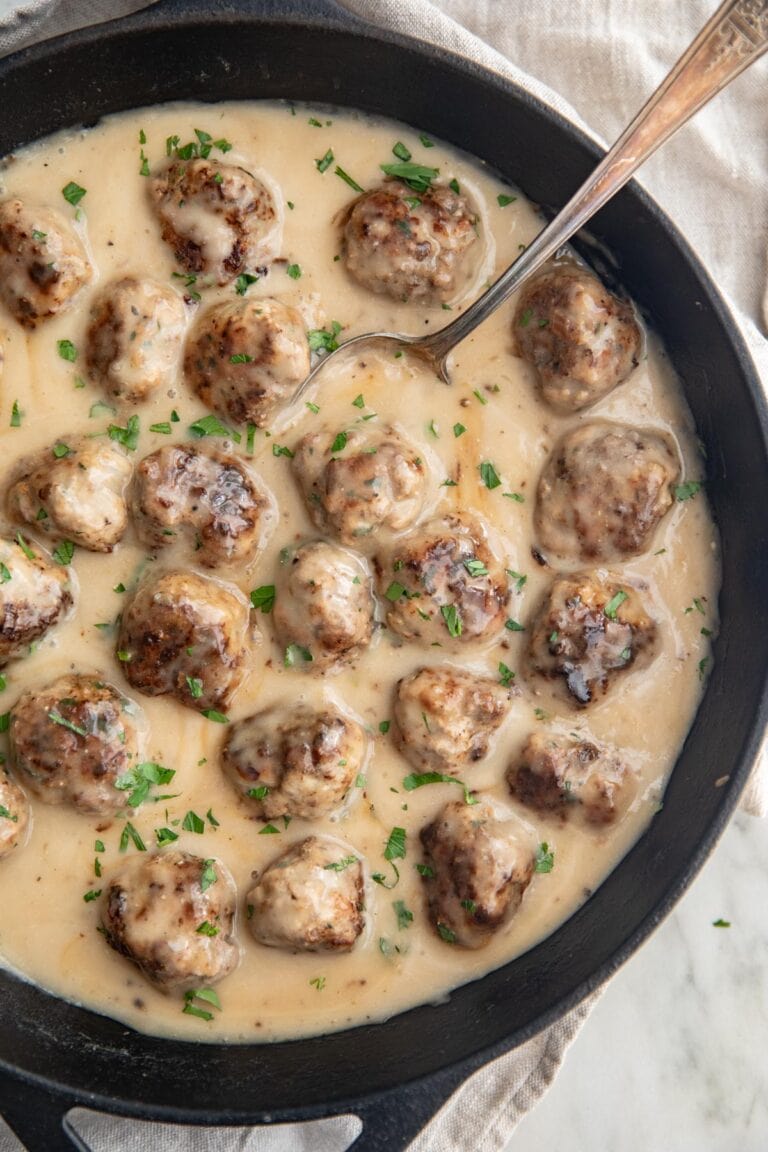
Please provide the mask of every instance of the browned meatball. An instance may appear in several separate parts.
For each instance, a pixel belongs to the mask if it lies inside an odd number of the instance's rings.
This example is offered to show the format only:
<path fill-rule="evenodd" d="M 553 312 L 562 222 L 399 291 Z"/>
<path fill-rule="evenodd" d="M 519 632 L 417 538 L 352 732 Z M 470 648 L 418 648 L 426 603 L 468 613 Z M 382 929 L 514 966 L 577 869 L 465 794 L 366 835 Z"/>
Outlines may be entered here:
<path fill-rule="evenodd" d="M 168 571 L 144 580 L 123 612 L 116 652 L 126 678 L 133 687 L 150 696 L 171 695 L 184 705 L 204 712 L 225 706 L 243 679 L 247 658 L 246 637 L 249 619 L 249 610 L 244 598 L 235 588 L 191 572 Z"/>
<path fill-rule="evenodd" d="M 371 291 L 405 301 L 414 300 L 444 302 L 464 291 L 476 268 L 473 250 L 480 247 L 476 226 L 477 214 L 466 197 L 445 185 L 436 185 L 419 194 L 398 180 L 388 180 L 380 187 L 364 193 L 350 205 L 343 219 L 342 255 L 348 272 L 360 284 Z"/>
<path fill-rule="evenodd" d="M 443 941 L 469 948 L 479 948 L 486 944 L 493 933 L 509 921 L 518 909 L 533 874 L 535 862 L 535 845 L 530 828 L 510 812 L 486 801 L 470 805 L 460 800 L 446 804 L 434 821 L 420 831 L 427 869 L 423 874 L 431 920 Z"/>
<path fill-rule="evenodd" d="M 679 477 L 679 461 L 673 445 L 665 434 L 637 429 L 625 425 L 594 422 L 579 426 L 565 435 L 550 457 L 539 480 L 535 518 L 536 530 L 543 547 L 561 557 L 578 561 L 611 561 L 639 554 L 649 547 L 653 532 L 673 501 L 673 486 Z"/>
<path fill-rule="evenodd" d="M 462 645 L 491 638 L 503 624 L 509 591 L 504 569 L 490 549 L 485 529 L 478 518 L 448 515 L 427 525 L 399 541 L 389 555 L 376 557 L 380 591 L 387 603 L 387 625 L 405 639 L 415 639 L 425 644 L 438 643 L 445 646 L 453 640 Z"/>
<path fill-rule="evenodd" d="M 170 388 L 174 382 L 186 324 L 186 311 L 182 298 L 169 287 L 151 280 L 126 277 L 108 285 L 101 293 L 92 307 L 86 345 L 86 361 L 89 374 L 111 396 L 134 403 L 141 402 L 157 391 Z"/>
<path fill-rule="evenodd" d="M 5 858 L 15 847 L 25 844 L 30 818 L 30 806 L 26 794 L 10 776 L 4 768 L 0 766 L 0 859 Z"/>
<path fill-rule="evenodd" d="M 218 284 L 227 284 L 239 274 L 263 266 L 275 257 L 280 244 L 281 220 L 272 191 L 264 182 L 241 167 L 207 159 L 194 159 L 189 162 L 172 160 L 164 170 L 149 182 L 150 194 L 161 223 L 163 239 L 170 245 L 177 260 L 188 272 L 205 275 Z"/>
<path fill-rule="evenodd" d="M 83 437 L 65 438 L 23 460 L 15 473 L 15 480 L 8 493 L 9 512 L 16 520 L 33 525 L 37 531 L 56 537 L 64 537 L 72 543 L 91 551 L 110 552 L 121 539 L 127 526 L 127 511 L 125 491 L 132 474 L 132 466 L 122 448 L 114 442 Z"/>
<path fill-rule="evenodd" d="M 185 353 L 184 370 L 186 381 L 204 403 L 234 423 L 250 422 L 260 427 L 267 425 L 281 405 L 289 400 L 310 369 L 309 345 L 303 320 L 295 308 L 269 297 L 220 302 L 200 315 L 190 335 Z"/>
<path fill-rule="evenodd" d="M 236 891 L 232 876 L 219 860 L 202 858 L 186 852 L 172 850 L 147 856 L 137 855 L 121 864 L 105 885 L 102 901 L 102 924 L 107 941 L 115 950 L 135 963 L 146 978 L 163 990 L 209 987 L 229 974 L 239 962 L 239 950 L 234 934 Z"/>
<path fill-rule="evenodd" d="M 304 951 L 346 952 L 351 950 L 364 928 L 364 881 L 361 861 L 350 846 L 328 837 L 311 836 L 298 843 L 271 863 L 246 896 L 249 929 L 257 941 L 267 946 Z"/>
<path fill-rule="evenodd" d="M 648 614 L 638 591 L 615 575 L 594 572 L 556 578 L 544 600 L 532 625 L 528 651 L 528 661 L 533 672 L 557 683 L 562 694 L 573 705 L 585 707 L 604 696 L 616 676 L 635 665 L 642 667 L 653 657 L 657 635 L 657 624 Z"/>
<path fill-rule="evenodd" d="M 232 725 L 222 752 L 222 763 L 224 771 L 258 817 L 269 820 L 286 815 L 312 820 L 328 815 L 341 806 L 364 764 L 367 750 L 366 738 L 361 726 L 330 705 L 319 710 L 298 703 L 288 707 L 279 707 L 251 716 Z"/>
<path fill-rule="evenodd" d="M 326 429 L 306 435 L 297 445 L 292 465 L 314 523 L 319 529 L 331 532 L 343 543 L 360 547 L 388 532 L 399 532 L 412 526 L 422 510 L 427 488 L 427 475 L 422 454 L 391 426 L 353 428 L 344 434 L 343 447 L 338 446 L 339 434 Z"/>
<path fill-rule="evenodd" d="M 0 667 L 13 659 L 27 655 L 32 644 L 40 640 L 65 614 L 73 602 L 72 571 L 51 561 L 38 545 L 20 538 L 24 546 L 18 542 L 0 538 Z"/>
<path fill-rule="evenodd" d="M 280 569 L 276 585 L 276 597 L 273 617 L 278 639 L 286 650 L 286 662 L 321 671 L 334 664 L 351 661 L 370 643 L 373 629 L 374 602 L 369 575 L 363 562 L 350 551 L 321 541 L 302 544 L 294 553 L 289 564 Z"/>
<path fill-rule="evenodd" d="M 507 779 L 512 794 L 525 805 L 542 813 L 558 816 L 563 821 L 578 816 L 589 825 L 605 825 L 615 822 L 626 812 L 636 793 L 636 777 L 615 752 L 590 740 L 555 737 L 538 732 L 532 734 L 508 770 Z"/>
<path fill-rule="evenodd" d="M 406 758 L 417 770 L 457 774 L 486 756 L 493 736 L 508 712 L 512 689 L 502 687 L 498 682 L 468 670 L 445 665 L 420 669 L 398 682 L 394 710 L 397 745 Z"/>
<path fill-rule="evenodd" d="M 109 816 L 123 809 L 127 803 L 127 790 L 115 787 L 118 780 L 140 761 L 139 709 L 115 688 L 94 676 L 68 674 L 43 688 L 36 688 L 23 694 L 11 710 L 10 739 L 13 762 L 35 796 L 49 804 L 69 804 L 82 812 Z"/>
<path fill-rule="evenodd" d="M 537 372 L 543 398 L 554 408 L 564 412 L 577 411 L 594 403 L 627 378 L 638 362 L 642 341 L 640 329 L 631 306 L 611 294 L 595 275 L 571 264 L 554 267 L 525 286 L 519 298 L 513 322 L 517 354 L 530 363 Z"/>
<path fill-rule="evenodd" d="M 34 208 L 15 198 L 0 202 L 0 299 L 19 323 L 28 328 L 35 328 L 39 322 L 66 309 L 93 274 L 83 243 L 68 222 L 55 210 Z"/>
<path fill-rule="evenodd" d="M 184 536 L 197 563 L 210 568 L 251 561 L 265 541 L 274 521 L 274 503 L 240 460 L 206 445 L 168 445 L 145 457 L 137 466 L 132 505 L 134 520 L 140 539 L 153 549 L 160 549 Z"/>

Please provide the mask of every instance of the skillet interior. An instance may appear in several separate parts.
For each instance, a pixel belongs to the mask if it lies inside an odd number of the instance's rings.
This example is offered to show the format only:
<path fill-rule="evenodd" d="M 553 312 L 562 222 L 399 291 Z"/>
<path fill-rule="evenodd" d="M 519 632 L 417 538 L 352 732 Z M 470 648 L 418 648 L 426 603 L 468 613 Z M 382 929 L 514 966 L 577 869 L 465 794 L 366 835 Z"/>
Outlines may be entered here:
<path fill-rule="evenodd" d="M 685 244 L 647 198 L 630 185 L 593 222 L 594 235 L 616 256 L 621 282 L 654 320 L 683 383 L 708 455 L 708 493 L 723 542 L 722 633 L 715 646 L 715 670 L 665 797 L 664 807 L 642 839 L 587 904 L 549 939 L 511 964 L 454 993 L 445 1005 L 417 1008 L 389 1022 L 332 1036 L 260 1047 L 200 1046 L 139 1035 L 0 973 L 0 1066 L 60 1086 L 113 1110 L 213 1123 L 316 1115 L 459 1063 L 466 1070 L 480 1054 L 491 1055 L 520 1043 L 582 998 L 624 960 L 666 912 L 698 869 L 733 808 L 755 754 L 767 710 L 768 574 L 766 412 L 752 366 L 710 282 Z M 212 16 L 194 2 L 164 4 L 129 20 L 70 36 L 0 63 L 0 154 L 60 127 L 92 122 L 108 112 L 174 99 L 285 98 L 353 106 L 408 121 L 480 156 L 539 203 L 556 206 L 564 201 L 593 166 L 597 150 L 559 117 L 510 85 L 447 53 L 311 15 L 300 24 L 259 19 L 253 4 L 224 5 Z M 718 790 L 714 781 L 730 773 L 729 783 Z"/>

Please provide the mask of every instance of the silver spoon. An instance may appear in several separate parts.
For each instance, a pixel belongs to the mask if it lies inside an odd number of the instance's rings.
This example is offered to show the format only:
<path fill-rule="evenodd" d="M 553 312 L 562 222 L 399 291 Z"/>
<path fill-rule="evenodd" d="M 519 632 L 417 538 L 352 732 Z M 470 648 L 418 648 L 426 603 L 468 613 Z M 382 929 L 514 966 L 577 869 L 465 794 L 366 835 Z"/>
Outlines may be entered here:
<path fill-rule="evenodd" d="M 312 382 L 336 355 L 364 342 L 387 343 L 413 352 L 449 384 L 447 361 L 450 352 L 531 276 L 629 180 L 636 170 L 684 123 L 768 49 L 768 0 L 725 0 L 652 96 L 575 195 L 511 265 L 466 311 L 445 327 L 428 334 L 413 336 L 389 332 L 370 332 L 351 337 L 321 359 L 295 392 L 290 408 L 302 397 Z"/>

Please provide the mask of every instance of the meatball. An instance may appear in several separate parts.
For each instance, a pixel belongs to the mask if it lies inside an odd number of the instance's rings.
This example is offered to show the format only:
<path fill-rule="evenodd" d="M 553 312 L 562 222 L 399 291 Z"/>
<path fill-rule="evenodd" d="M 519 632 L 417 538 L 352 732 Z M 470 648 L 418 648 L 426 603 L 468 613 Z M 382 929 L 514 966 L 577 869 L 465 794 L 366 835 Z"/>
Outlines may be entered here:
<path fill-rule="evenodd" d="M 161 224 L 162 237 L 171 247 L 178 262 L 190 273 L 202 274 L 221 285 L 227 284 L 241 273 L 263 266 L 275 257 L 279 248 L 282 222 L 274 195 L 266 183 L 241 167 L 208 159 L 193 159 L 189 163 L 173 159 L 160 174 L 150 180 L 150 194 Z"/>
<path fill-rule="evenodd" d="M 502 687 L 498 682 L 469 670 L 444 665 L 439 667 L 423 667 L 398 682 L 394 710 L 397 745 L 410 764 L 417 770 L 457 774 L 486 756 L 493 736 L 508 712 L 512 689 Z"/>
<path fill-rule="evenodd" d="M 366 736 L 359 725 L 331 705 L 320 710 L 300 705 L 278 707 L 252 716 L 231 725 L 222 755 L 224 771 L 258 817 L 269 820 L 286 815 L 311 820 L 331 814 L 341 806 L 364 764 L 367 750 Z"/>
<path fill-rule="evenodd" d="M 174 382 L 186 324 L 186 311 L 182 298 L 169 287 L 151 280 L 126 277 L 107 286 L 92 307 L 86 341 L 86 363 L 89 374 L 111 396 L 133 403 L 141 402 L 160 389 L 168 390 Z"/>
<path fill-rule="evenodd" d="M 26 795 L 16 782 L 12 779 L 4 768 L 0 766 L 0 859 L 6 856 L 15 848 L 25 842 L 30 819 L 30 806 Z"/>
<path fill-rule="evenodd" d="M 186 706 L 204 712 L 225 706 L 243 679 L 247 658 L 246 638 L 250 613 L 245 599 L 237 589 L 191 572 L 172 570 L 153 576 L 143 582 L 122 614 L 117 651 L 126 678 L 133 687 L 149 696 L 170 695 Z"/>
<path fill-rule="evenodd" d="M 146 978 L 163 990 L 209 987 L 229 974 L 239 962 L 239 950 L 234 934 L 236 891 L 232 876 L 219 860 L 203 859 L 188 852 L 171 850 L 146 856 L 137 855 L 121 864 L 105 885 L 101 911 L 104 934 L 111 947 L 135 963 Z"/>
<path fill-rule="evenodd" d="M 321 530 L 331 532 L 343 543 L 360 547 L 370 538 L 380 537 L 383 532 L 399 532 L 412 526 L 422 510 L 427 488 L 427 475 L 422 455 L 391 426 L 372 427 L 364 426 L 345 433 L 343 447 L 338 446 L 339 434 L 326 430 L 308 434 L 297 445 L 292 465 L 314 523 Z"/>
<path fill-rule="evenodd" d="M 15 542 L 0 538 L 0 668 L 12 659 L 27 655 L 31 645 L 38 641 L 62 618 L 73 603 L 72 574 L 71 569 L 52 563 L 36 544 L 33 548 L 20 534 Z"/>
<path fill-rule="evenodd" d="M 639 430 L 625 425 L 595 422 L 581 425 L 566 434 L 550 456 L 539 481 L 535 519 L 537 533 L 542 546 L 561 557 L 578 561 L 612 561 L 636 555 L 648 548 L 654 530 L 673 502 L 673 486 L 679 477 L 679 462 L 672 443 L 663 433 Z"/>
<path fill-rule="evenodd" d="M 627 584 L 622 584 L 617 576 L 598 572 L 556 578 L 551 586 L 532 625 L 528 651 L 528 661 L 532 672 L 558 683 L 565 698 L 573 705 L 585 707 L 604 696 L 616 676 L 635 665 L 642 666 L 652 659 L 657 637 L 657 623 L 647 614 L 639 591 Z"/>
<path fill-rule="evenodd" d="M 536 732 L 531 735 L 517 758 L 508 768 L 507 779 L 512 794 L 525 805 L 541 813 L 558 816 L 563 822 L 577 815 L 589 825 L 605 825 L 615 822 L 625 813 L 635 796 L 637 779 L 616 753 L 589 740 L 555 737 Z"/>
<path fill-rule="evenodd" d="M 535 844 L 530 828 L 511 813 L 487 801 L 472 804 L 457 801 L 446 804 L 432 823 L 422 829 L 420 836 L 424 849 L 427 868 L 423 874 L 431 920 L 443 941 L 469 948 L 479 948 L 486 944 L 493 933 L 510 920 L 518 909 L 534 871 L 535 861 Z"/>
<path fill-rule="evenodd" d="M 91 280 L 93 272 L 82 241 L 66 220 L 56 210 L 32 208 L 16 198 L 0 202 L 0 297 L 8 310 L 22 326 L 32 329 L 40 322 L 65 310 L 84 286 Z"/>
<path fill-rule="evenodd" d="M 353 279 L 370 291 L 404 301 L 444 302 L 462 293 L 476 269 L 473 249 L 480 247 L 476 229 L 477 215 L 467 197 L 445 185 L 435 185 L 417 194 L 400 180 L 388 180 L 380 187 L 364 193 L 352 203 L 343 218 L 342 253 L 347 270 Z"/>
<path fill-rule="evenodd" d="M 210 568 L 251 561 L 263 544 L 274 519 L 274 504 L 243 463 L 234 457 L 208 446 L 168 445 L 145 457 L 138 465 L 133 493 L 133 516 L 140 539 L 153 549 L 159 549 L 182 536 L 187 538 L 197 563 Z"/>
<path fill-rule="evenodd" d="M 23 694 L 11 710 L 9 731 L 13 762 L 36 797 L 49 804 L 69 804 L 84 813 L 111 815 L 126 808 L 128 791 L 115 786 L 120 777 L 128 773 L 140 761 L 139 709 L 113 686 L 89 675 L 67 674 L 42 689 L 36 688 Z"/>
<path fill-rule="evenodd" d="M 132 465 L 119 445 L 111 441 L 80 437 L 70 440 L 62 440 L 22 461 L 8 494 L 8 510 L 15 520 L 33 525 L 38 532 L 67 539 L 74 544 L 94 552 L 110 552 L 121 539 L 127 526 L 126 488 L 132 473 Z"/>
<path fill-rule="evenodd" d="M 638 362 L 642 341 L 641 332 L 631 305 L 613 296 L 594 274 L 573 265 L 561 265 L 530 281 L 521 292 L 513 321 L 517 354 L 530 363 L 536 371 L 544 400 L 557 410 L 567 413 L 576 411 L 593 404 L 626 379 Z"/>
<path fill-rule="evenodd" d="M 250 422 L 259 427 L 266 427 L 280 406 L 291 399 L 296 389 L 310 371 L 309 345 L 303 320 L 296 310 L 276 299 L 256 298 L 220 302 L 199 317 L 189 337 L 184 360 L 184 378 L 204 403 L 234 423 Z"/>
<path fill-rule="evenodd" d="M 509 591 L 504 569 L 490 550 L 485 529 L 477 518 L 448 515 L 399 541 L 387 559 L 376 558 L 380 590 L 387 603 L 387 625 L 405 639 L 415 639 L 425 644 L 448 644 L 452 639 L 462 645 L 491 638 L 503 624 Z"/>
<path fill-rule="evenodd" d="M 374 602 L 370 578 L 362 561 L 351 552 L 322 541 L 313 541 L 297 547 L 289 564 L 281 570 L 278 577 L 273 617 L 278 640 L 286 649 L 286 663 L 295 662 L 298 648 L 302 666 L 323 670 L 333 664 L 353 660 L 370 643 L 373 629 Z"/>
<path fill-rule="evenodd" d="M 351 950 L 364 928 L 364 881 L 362 863 L 349 846 L 328 837 L 310 836 L 292 847 L 271 863 L 248 894 L 246 900 L 249 927 L 255 939 L 266 946 L 313 952 L 319 951 L 346 952 Z"/>

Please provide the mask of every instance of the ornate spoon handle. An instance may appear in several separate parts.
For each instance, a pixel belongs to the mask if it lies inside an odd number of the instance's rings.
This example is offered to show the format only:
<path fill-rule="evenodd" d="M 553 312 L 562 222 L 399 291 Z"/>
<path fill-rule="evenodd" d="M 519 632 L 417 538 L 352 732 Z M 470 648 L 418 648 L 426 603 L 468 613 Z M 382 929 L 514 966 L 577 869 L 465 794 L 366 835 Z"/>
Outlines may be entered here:
<path fill-rule="evenodd" d="M 725 0 L 659 87 L 575 195 L 520 256 L 476 302 L 447 327 L 412 342 L 447 380 L 444 361 L 451 349 L 479 325 L 608 201 L 630 178 L 643 162 L 697 111 L 768 49 L 768 0 Z"/>

